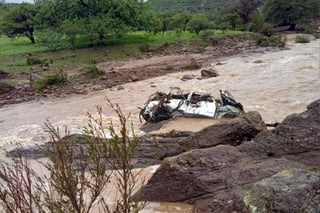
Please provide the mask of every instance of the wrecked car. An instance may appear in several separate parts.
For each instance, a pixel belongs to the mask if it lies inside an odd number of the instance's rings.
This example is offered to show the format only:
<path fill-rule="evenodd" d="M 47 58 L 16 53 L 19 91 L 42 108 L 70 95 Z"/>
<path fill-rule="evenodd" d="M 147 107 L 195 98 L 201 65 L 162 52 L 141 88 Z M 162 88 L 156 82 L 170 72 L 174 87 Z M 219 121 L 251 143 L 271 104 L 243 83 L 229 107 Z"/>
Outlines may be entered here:
<path fill-rule="evenodd" d="M 225 90 L 220 90 L 220 99 L 215 99 L 212 95 L 204 93 L 196 92 L 184 93 L 178 88 L 174 88 L 168 93 L 158 92 L 150 96 L 149 100 L 145 103 L 144 107 L 140 110 L 140 115 L 145 121 L 150 122 L 157 122 L 170 119 L 174 117 L 181 116 L 187 117 L 206 118 L 210 118 L 215 119 L 229 117 L 235 117 L 244 112 L 242 104 L 236 101 L 229 91 Z"/>

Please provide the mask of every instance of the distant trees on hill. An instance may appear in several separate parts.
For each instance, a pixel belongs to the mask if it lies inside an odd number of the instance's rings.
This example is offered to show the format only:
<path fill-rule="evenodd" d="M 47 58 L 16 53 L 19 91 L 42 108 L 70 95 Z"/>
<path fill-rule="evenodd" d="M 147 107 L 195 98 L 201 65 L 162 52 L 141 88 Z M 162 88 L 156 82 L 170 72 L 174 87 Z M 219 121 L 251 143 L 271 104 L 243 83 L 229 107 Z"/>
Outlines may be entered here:
<path fill-rule="evenodd" d="M 25 36 L 29 38 L 32 43 L 36 43 L 34 33 L 38 33 L 45 39 L 39 39 L 45 41 L 52 38 L 55 42 L 63 36 L 68 40 L 73 48 L 75 48 L 75 43 L 79 36 L 90 41 L 90 45 L 96 45 L 103 44 L 105 40 L 111 37 L 120 37 L 130 31 L 145 31 L 151 33 L 165 32 L 169 30 L 173 30 L 178 34 L 183 31 L 187 30 L 199 34 L 201 30 L 212 29 L 225 29 L 250 31 L 262 33 L 266 35 L 271 35 L 271 26 L 280 26 L 289 25 L 291 30 L 295 28 L 296 24 L 302 24 L 307 22 L 312 18 L 319 15 L 319 4 L 318 0 L 217 0 L 178 0 L 174 1 L 170 0 L 150 0 L 146 2 L 139 0 L 70 0 L 66 1 L 56 0 L 38 0 L 33 4 L 24 3 L 20 4 L 6 4 L 4 0 L 1 0 L 0 7 L 0 31 L 9 37 Z M 174 12 L 155 12 L 150 8 L 155 8 L 159 10 Z"/>

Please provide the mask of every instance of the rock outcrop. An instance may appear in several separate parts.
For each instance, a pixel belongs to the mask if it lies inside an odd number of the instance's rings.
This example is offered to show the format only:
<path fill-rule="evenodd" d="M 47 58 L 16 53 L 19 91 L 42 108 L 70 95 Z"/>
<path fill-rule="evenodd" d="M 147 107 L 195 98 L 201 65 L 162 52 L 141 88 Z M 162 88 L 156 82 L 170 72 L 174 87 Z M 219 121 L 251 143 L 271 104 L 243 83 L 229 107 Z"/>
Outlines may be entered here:
<path fill-rule="evenodd" d="M 234 145 L 235 146 L 240 144 L 244 141 L 249 141 L 259 133 L 267 128 L 265 124 L 262 119 L 261 115 L 258 112 L 252 111 L 239 116 L 232 119 L 226 119 L 214 125 L 207 127 L 200 131 L 187 138 L 179 143 L 182 149 L 186 151 L 193 149 L 206 148 L 224 144 Z"/>
<path fill-rule="evenodd" d="M 309 170 L 287 169 L 289 170 L 284 170 L 268 178 L 262 180 L 254 184 L 251 190 L 245 195 L 244 201 L 251 212 L 259 212 L 263 213 L 278 212 L 289 212 L 287 213 L 296 212 L 320 212 L 320 171 L 316 172 L 308 171 Z"/>
<path fill-rule="evenodd" d="M 226 126 L 217 127 L 209 127 L 179 142 L 185 150 L 190 150 L 179 155 L 164 159 L 160 167 L 146 185 L 142 193 L 144 199 L 152 201 L 182 201 L 193 203 L 196 212 L 249 212 L 245 205 L 243 199 L 246 193 L 251 189 L 253 184 L 271 176 L 283 170 L 295 168 L 307 170 L 309 168 L 320 168 L 320 101 L 319 99 L 308 106 L 306 111 L 302 113 L 289 116 L 275 128 L 271 130 L 265 130 L 259 133 L 259 130 L 266 129 L 262 124 L 256 131 L 257 136 L 247 137 L 245 132 L 250 132 L 245 128 L 241 129 L 242 135 L 233 138 L 231 130 L 228 134 L 222 134 L 221 131 L 225 130 Z M 228 143 L 217 143 L 216 140 L 223 140 L 228 137 Z M 234 122 L 243 118 L 239 117 L 231 120 Z M 220 135 L 217 139 L 215 135 L 218 130 Z M 257 119 L 252 119 L 258 121 L 253 124 L 262 123 Z M 320 201 L 318 199 L 315 205 L 320 205 Z"/>

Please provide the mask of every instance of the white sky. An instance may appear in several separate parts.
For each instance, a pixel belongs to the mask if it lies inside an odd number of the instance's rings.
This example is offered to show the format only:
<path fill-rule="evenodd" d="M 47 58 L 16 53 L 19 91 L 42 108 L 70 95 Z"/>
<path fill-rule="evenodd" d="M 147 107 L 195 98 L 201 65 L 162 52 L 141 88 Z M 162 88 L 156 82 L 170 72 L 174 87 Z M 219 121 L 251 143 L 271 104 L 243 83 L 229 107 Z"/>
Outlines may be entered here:
<path fill-rule="evenodd" d="M 23 2 L 32 3 L 35 1 L 31 0 L 5 0 L 6 3 L 22 3 Z"/>

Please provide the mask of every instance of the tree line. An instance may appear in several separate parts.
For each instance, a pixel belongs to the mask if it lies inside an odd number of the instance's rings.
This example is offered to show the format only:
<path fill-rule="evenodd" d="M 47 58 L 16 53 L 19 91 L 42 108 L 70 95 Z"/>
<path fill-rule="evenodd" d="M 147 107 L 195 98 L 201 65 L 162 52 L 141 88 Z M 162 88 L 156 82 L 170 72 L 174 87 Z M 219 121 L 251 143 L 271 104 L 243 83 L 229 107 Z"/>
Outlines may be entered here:
<path fill-rule="evenodd" d="M 0 10 L 4 15 L 0 16 L 1 28 L 1 32 L 9 37 L 25 36 L 29 38 L 32 43 L 36 42 L 34 35 L 36 31 L 43 34 L 43 40 L 50 39 L 59 39 L 59 36 L 65 36 L 74 48 L 77 37 L 82 36 L 89 40 L 91 45 L 96 45 L 103 44 L 109 37 L 120 37 L 128 32 L 137 31 L 145 31 L 151 33 L 163 33 L 169 30 L 174 30 L 178 33 L 187 30 L 198 34 L 205 29 L 222 29 L 239 30 L 259 32 L 269 36 L 271 27 L 276 26 L 290 26 L 289 29 L 294 31 L 296 24 L 302 24 L 319 15 L 319 4 L 317 0 L 239 0 L 231 6 L 219 9 L 214 12 L 200 13 L 177 13 L 157 12 L 153 11 L 149 3 L 142 0 L 35 0 L 34 4 L 25 3 L 14 5 L 5 3 L 5 1 L 1 0 L 0 5 Z"/>

